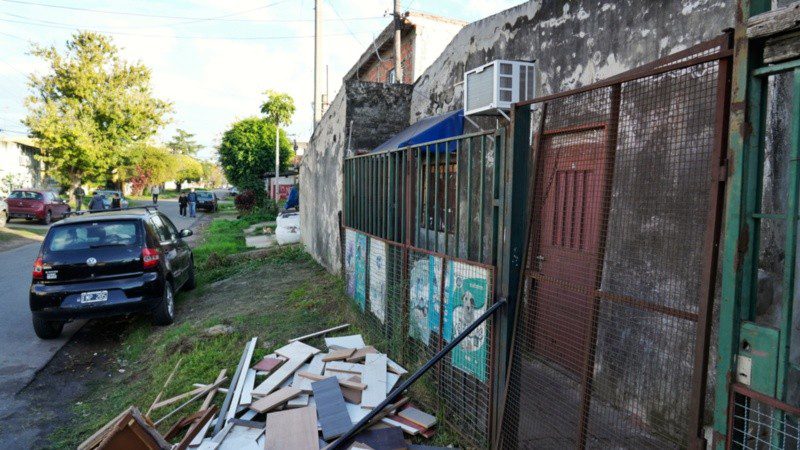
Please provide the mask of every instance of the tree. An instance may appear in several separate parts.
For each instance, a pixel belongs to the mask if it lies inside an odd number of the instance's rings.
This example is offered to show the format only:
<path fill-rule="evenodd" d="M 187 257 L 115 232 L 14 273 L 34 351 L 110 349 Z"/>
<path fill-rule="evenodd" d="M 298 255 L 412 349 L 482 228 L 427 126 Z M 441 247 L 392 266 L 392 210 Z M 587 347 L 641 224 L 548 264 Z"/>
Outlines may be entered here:
<path fill-rule="evenodd" d="M 31 54 L 44 60 L 50 69 L 43 75 L 30 75 L 29 84 L 34 93 L 25 100 L 29 115 L 23 121 L 31 131 L 31 135 L 39 140 L 43 150 L 40 159 L 45 162 L 51 175 L 71 192 L 82 181 L 103 181 L 120 161 L 122 149 L 135 142 L 145 141 L 166 123 L 166 116 L 171 110 L 171 104 L 153 97 L 150 84 L 151 71 L 141 63 L 131 64 L 120 59 L 118 49 L 109 37 L 94 32 L 82 31 L 73 35 L 72 39 L 66 42 L 66 51 L 61 51 L 54 47 L 33 46 Z"/>
<path fill-rule="evenodd" d="M 223 134 L 219 148 L 219 162 L 228 180 L 242 190 L 247 189 L 253 189 L 262 199 L 264 194 L 264 175 L 272 170 L 275 156 L 274 147 L 275 125 L 263 118 L 252 117 L 241 120 L 235 123 Z M 286 169 L 294 155 L 293 146 L 285 133 L 280 131 L 280 159 L 282 170 Z"/>
<path fill-rule="evenodd" d="M 176 135 L 166 144 L 173 154 L 179 154 L 192 156 L 196 155 L 197 151 L 203 148 L 203 145 L 199 144 L 194 141 L 194 134 L 193 134 L 181 129 L 176 129 Z"/>
<path fill-rule="evenodd" d="M 277 92 L 272 90 L 268 90 L 264 92 L 268 97 L 266 101 L 261 106 L 261 111 L 267 121 L 280 127 L 290 125 L 292 116 L 295 112 L 295 105 L 292 97 L 287 94 Z"/>
<path fill-rule="evenodd" d="M 139 195 L 149 186 L 162 183 L 172 178 L 171 168 L 174 167 L 174 157 L 168 150 L 145 143 L 141 142 L 130 145 L 123 153 L 122 160 L 119 166 L 118 173 L 120 181 L 130 181 L 133 194 Z"/>
<path fill-rule="evenodd" d="M 180 190 L 183 183 L 199 181 L 203 176 L 203 168 L 200 162 L 196 159 L 188 155 L 174 155 L 174 166 L 176 169 L 174 173 L 174 179 L 178 190 Z"/>
<path fill-rule="evenodd" d="M 207 187 L 215 188 L 221 186 L 225 183 L 225 177 L 223 172 L 218 164 L 212 162 L 206 161 L 201 162 L 203 170 L 203 175 L 202 180 L 206 183 Z"/>

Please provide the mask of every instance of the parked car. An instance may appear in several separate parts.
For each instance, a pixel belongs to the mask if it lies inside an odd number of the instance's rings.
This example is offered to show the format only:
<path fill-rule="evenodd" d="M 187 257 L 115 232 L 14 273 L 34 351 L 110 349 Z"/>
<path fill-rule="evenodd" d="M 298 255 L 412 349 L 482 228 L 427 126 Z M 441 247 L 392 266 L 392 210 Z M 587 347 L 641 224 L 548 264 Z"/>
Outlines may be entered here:
<path fill-rule="evenodd" d="M 129 204 L 128 200 L 124 196 L 122 192 L 118 190 L 98 190 L 94 192 L 101 195 L 103 199 L 104 208 L 108 210 L 111 206 L 111 201 L 114 194 L 118 194 L 120 196 L 120 200 L 121 208 L 128 208 Z"/>
<path fill-rule="evenodd" d="M 68 203 L 59 197 L 55 192 L 43 190 L 15 190 L 11 192 L 6 200 L 8 207 L 8 219 L 17 218 L 23 218 L 29 220 L 37 220 L 45 224 L 50 224 L 53 219 L 63 218 L 71 209 Z"/>
<path fill-rule="evenodd" d="M 196 191 L 197 197 L 197 209 L 203 209 L 209 212 L 216 212 L 218 204 L 218 199 L 215 193 L 210 191 Z"/>
<path fill-rule="evenodd" d="M 6 225 L 8 218 L 8 210 L 7 203 L 1 199 L 0 200 L 0 227 L 2 227 Z"/>
<path fill-rule="evenodd" d="M 91 212 L 70 217 L 52 226 L 45 237 L 33 268 L 29 299 L 35 333 L 42 339 L 53 339 L 59 336 L 65 323 L 72 320 L 105 317 L 135 313 L 150 313 L 156 325 L 170 325 L 175 319 L 174 294 L 182 289 L 191 290 L 195 285 L 195 271 L 192 251 L 183 238 L 193 235 L 189 229 L 178 231 L 169 219 L 151 206 L 124 210 Z"/>

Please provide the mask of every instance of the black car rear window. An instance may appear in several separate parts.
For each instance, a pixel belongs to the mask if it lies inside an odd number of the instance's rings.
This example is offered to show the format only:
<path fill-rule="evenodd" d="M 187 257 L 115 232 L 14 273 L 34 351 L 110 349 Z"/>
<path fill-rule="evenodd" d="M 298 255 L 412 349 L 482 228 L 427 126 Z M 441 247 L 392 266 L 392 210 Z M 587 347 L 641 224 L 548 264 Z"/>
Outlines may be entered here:
<path fill-rule="evenodd" d="M 10 193 L 8 198 L 13 199 L 23 199 L 42 200 L 43 198 L 42 194 L 37 192 L 23 191 L 14 191 Z"/>
<path fill-rule="evenodd" d="M 211 193 L 203 192 L 201 192 L 197 194 L 199 199 L 211 199 L 213 198 Z"/>
<path fill-rule="evenodd" d="M 50 229 L 44 246 L 50 251 L 65 251 L 82 250 L 94 248 L 120 246 L 138 246 L 142 240 L 136 221 L 129 220 L 125 221 L 110 221 L 84 222 L 58 226 Z"/>

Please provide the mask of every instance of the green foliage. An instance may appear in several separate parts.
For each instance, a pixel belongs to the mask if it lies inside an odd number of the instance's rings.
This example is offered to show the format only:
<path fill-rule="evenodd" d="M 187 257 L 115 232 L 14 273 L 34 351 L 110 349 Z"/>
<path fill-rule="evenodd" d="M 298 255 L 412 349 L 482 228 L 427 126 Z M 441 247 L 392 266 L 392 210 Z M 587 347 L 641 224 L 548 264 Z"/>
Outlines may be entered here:
<path fill-rule="evenodd" d="M 193 134 L 181 129 L 176 129 L 176 135 L 166 144 L 172 153 L 178 155 L 185 155 L 194 156 L 199 150 L 203 148 L 203 145 L 199 144 L 194 141 L 194 134 Z"/>
<path fill-rule="evenodd" d="M 203 173 L 202 179 L 207 183 L 208 187 L 215 188 L 224 185 L 226 182 L 224 174 L 218 164 L 212 162 L 206 161 L 201 161 Z"/>
<path fill-rule="evenodd" d="M 174 175 L 175 182 L 179 185 L 185 182 L 198 181 L 203 177 L 203 167 L 198 160 L 188 155 L 183 154 L 174 155 L 174 159 L 173 163 L 175 168 Z"/>
<path fill-rule="evenodd" d="M 266 101 L 261 106 L 261 111 L 269 122 L 281 126 L 285 126 L 291 124 L 291 119 L 295 111 L 295 107 L 293 98 L 287 94 L 271 90 L 268 90 L 264 92 L 268 97 Z"/>
<path fill-rule="evenodd" d="M 253 189 L 260 198 L 264 196 L 264 174 L 274 170 L 274 153 L 275 125 L 263 118 L 251 117 L 234 123 L 231 128 L 224 133 L 219 148 L 219 161 L 228 180 L 233 184 L 241 189 Z M 279 139 L 281 171 L 287 169 L 294 154 L 293 145 L 281 129 Z"/>
<path fill-rule="evenodd" d="M 109 172 L 119 164 L 121 157 L 120 149 L 134 142 L 145 141 L 166 123 L 165 115 L 171 111 L 171 105 L 152 96 L 150 83 L 151 71 L 140 63 L 130 64 L 120 58 L 118 49 L 106 35 L 88 31 L 76 32 L 66 44 L 66 51 L 61 51 L 54 46 L 46 47 L 34 45 L 31 54 L 43 60 L 50 69 L 43 75 L 30 75 L 29 83 L 34 93 L 26 101 L 28 114 L 24 121 L 43 148 L 42 160 L 46 163 L 52 176 L 63 185 L 77 186 L 80 180 L 99 182 L 107 179 Z"/>
<path fill-rule="evenodd" d="M 146 187 L 155 184 L 159 184 L 172 178 L 171 176 L 173 157 L 167 150 L 142 142 L 137 142 L 127 147 L 122 153 L 117 175 L 120 181 L 131 181 L 133 195 L 140 195 Z"/>

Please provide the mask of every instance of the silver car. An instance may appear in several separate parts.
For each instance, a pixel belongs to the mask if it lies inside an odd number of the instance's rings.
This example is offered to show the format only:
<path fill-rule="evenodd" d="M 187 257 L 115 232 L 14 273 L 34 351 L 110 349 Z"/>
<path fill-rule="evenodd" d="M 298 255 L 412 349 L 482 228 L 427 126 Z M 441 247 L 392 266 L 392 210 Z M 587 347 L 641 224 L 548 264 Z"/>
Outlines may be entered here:
<path fill-rule="evenodd" d="M 100 195 L 103 199 L 104 208 L 108 210 L 111 206 L 111 201 L 114 194 L 118 194 L 120 197 L 120 204 L 121 208 L 127 208 L 129 204 L 128 200 L 124 197 L 121 191 L 115 190 L 97 190 L 96 193 Z"/>

